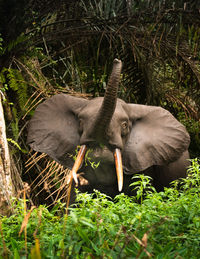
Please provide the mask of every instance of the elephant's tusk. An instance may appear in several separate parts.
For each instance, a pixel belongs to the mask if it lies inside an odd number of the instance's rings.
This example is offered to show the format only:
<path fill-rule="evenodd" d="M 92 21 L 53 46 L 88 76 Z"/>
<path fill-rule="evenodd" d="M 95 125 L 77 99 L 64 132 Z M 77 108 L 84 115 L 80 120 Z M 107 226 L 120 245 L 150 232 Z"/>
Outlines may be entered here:
<path fill-rule="evenodd" d="M 76 174 L 84 158 L 86 150 L 86 145 L 83 145 L 81 146 L 76 159 L 72 169 L 71 172 L 71 174 L 76 184 L 77 186 L 78 184 L 77 174 Z"/>
<path fill-rule="evenodd" d="M 122 160 L 121 153 L 120 149 L 116 148 L 114 152 L 115 163 L 117 176 L 118 184 L 118 188 L 119 192 L 121 192 L 123 187 L 123 175 Z"/>

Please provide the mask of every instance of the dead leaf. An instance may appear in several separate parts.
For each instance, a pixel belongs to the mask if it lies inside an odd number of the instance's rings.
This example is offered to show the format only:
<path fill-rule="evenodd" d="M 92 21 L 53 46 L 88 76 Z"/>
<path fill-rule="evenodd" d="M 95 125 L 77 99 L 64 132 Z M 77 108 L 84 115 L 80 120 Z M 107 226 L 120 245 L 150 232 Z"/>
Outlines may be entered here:
<path fill-rule="evenodd" d="M 26 227 L 28 223 L 29 217 L 30 217 L 32 212 L 36 207 L 34 206 L 32 206 L 29 212 L 27 212 L 29 213 L 25 215 L 27 216 L 25 216 L 21 226 L 21 228 L 19 232 L 19 237 L 23 231 Z"/>
<path fill-rule="evenodd" d="M 142 241 L 143 244 L 146 249 L 147 246 L 148 236 L 146 232 L 143 236 Z"/>

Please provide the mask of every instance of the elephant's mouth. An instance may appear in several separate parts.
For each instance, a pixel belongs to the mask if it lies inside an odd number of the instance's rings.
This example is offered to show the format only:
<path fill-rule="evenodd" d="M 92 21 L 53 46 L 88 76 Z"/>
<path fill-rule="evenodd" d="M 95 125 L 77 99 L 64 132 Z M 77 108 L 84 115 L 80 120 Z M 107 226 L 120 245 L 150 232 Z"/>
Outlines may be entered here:
<path fill-rule="evenodd" d="M 123 173 L 122 162 L 122 158 L 120 149 L 116 148 L 115 148 L 113 153 L 115 162 L 116 171 L 118 183 L 118 188 L 119 192 L 121 192 L 123 187 Z M 72 169 L 71 173 L 76 184 L 78 184 L 77 173 L 78 170 L 80 166 L 81 165 L 86 153 L 87 147 L 86 145 L 83 145 L 81 146 L 74 164 Z"/>

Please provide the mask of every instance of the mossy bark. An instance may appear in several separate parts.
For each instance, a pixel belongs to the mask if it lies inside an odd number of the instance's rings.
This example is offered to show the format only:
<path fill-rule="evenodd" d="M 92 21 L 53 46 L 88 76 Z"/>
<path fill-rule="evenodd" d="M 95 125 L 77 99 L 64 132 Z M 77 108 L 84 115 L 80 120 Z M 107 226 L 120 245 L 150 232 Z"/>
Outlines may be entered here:
<path fill-rule="evenodd" d="M 4 116 L 2 103 L 1 92 L 0 93 L 0 214 L 9 214 L 11 210 L 11 198 L 15 196 L 15 190 L 12 181 L 11 174 L 10 159 L 8 145 L 6 135 L 6 130 Z"/>

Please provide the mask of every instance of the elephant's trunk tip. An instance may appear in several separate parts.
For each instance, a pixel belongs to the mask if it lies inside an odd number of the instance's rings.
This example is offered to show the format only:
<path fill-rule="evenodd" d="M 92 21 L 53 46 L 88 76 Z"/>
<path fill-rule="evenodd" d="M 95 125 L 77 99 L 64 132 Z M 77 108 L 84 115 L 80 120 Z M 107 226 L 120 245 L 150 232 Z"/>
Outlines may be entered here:
<path fill-rule="evenodd" d="M 122 63 L 122 61 L 116 58 L 115 58 L 113 62 L 114 63 Z"/>

